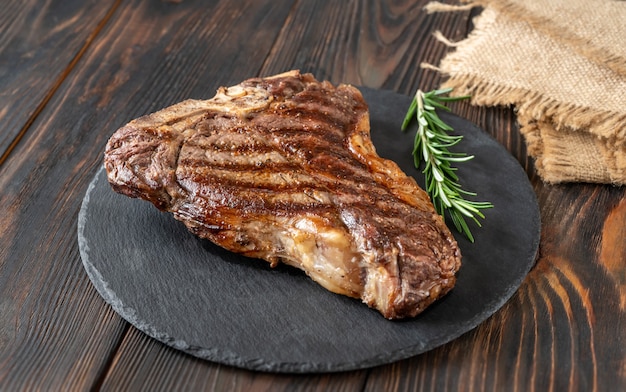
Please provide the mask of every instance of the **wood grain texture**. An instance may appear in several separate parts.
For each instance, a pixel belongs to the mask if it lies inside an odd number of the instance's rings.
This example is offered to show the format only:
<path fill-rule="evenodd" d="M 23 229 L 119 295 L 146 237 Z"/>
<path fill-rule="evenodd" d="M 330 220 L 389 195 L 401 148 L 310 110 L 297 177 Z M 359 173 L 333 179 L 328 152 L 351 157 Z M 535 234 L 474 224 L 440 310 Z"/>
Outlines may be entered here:
<path fill-rule="evenodd" d="M 112 373 L 105 377 L 101 386 L 101 391 L 136 390 L 179 390 L 183 385 L 186 390 L 204 390 L 229 392 L 265 390 L 270 391 L 346 391 L 361 390 L 365 382 L 366 372 L 351 372 L 315 375 L 303 375 L 297 376 L 258 372 L 243 370 L 204 361 L 167 347 L 133 328 L 129 332 L 120 346 L 120 351 L 126 355 L 117 355 L 111 367 Z"/>
<path fill-rule="evenodd" d="M 116 0 L 94 1 L 57 0 L 37 1 L 29 1 L 12 0 L 3 2 L 0 14 L 0 99 L 3 104 L 0 108 L 0 164 L 6 157 L 18 142 L 64 78 L 73 67 L 94 36 L 108 18 L 117 5 Z"/>
<path fill-rule="evenodd" d="M 171 3 L 137 1 L 126 3 L 117 10 L 113 20 L 92 44 L 28 130 L 23 139 L 0 168 L 0 201 L 4 207 L 0 230 L 0 288 L 2 296 L 0 327 L 0 389 L 14 390 L 40 387 L 85 389 L 102 377 L 127 325 L 104 304 L 92 288 L 82 268 L 76 241 L 76 220 L 82 197 L 101 160 L 105 142 L 114 130 L 132 118 L 189 96 L 212 96 L 219 84 L 230 79 L 239 79 L 257 73 L 290 6 L 290 2 L 257 3 L 234 8 L 226 1 L 200 7 L 204 2 Z M 240 29 L 238 35 L 229 33 L 232 27 L 240 24 L 249 26 L 249 30 Z M 266 45 L 247 39 L 253 35 Z"/>
<path fill-rule="evenodd" d="M 150 390 L 407 391 L 424 390 L 497 391 L 626 390 L 626 188 L 586 184 L 546 185 L 537 178 L 511 108 L 478 108 L 461 101 L 453 106 L 454 111 L 484 129 L 505 146 L 528 172 L 541 206 L 543 232 L 538 262 L 514 297 L 485 323 L 453 342 L 422 355 L 375 369 L 335 374 L 289 376 L 245 371 L 202 361 L 162 345 L 127 325 L 95 292 L 81 266 L 76 239 L 76 217 L 87 185 L 100 165 L 104 144 L 113 131 L 131 119 L 189 97 L 209 98 L 217 87 L 257 75 L 266 75 L 296 68 L 333 81 L 389 89 L 406 94 L 437 87 L 443 78 L 436 72 L 418 67 L 422 61 L 435 65 L 450 49 L 431 36 L 438 29 L 453 42 L 464 37 L 471 28 L 471 18 L 479 11 L 427 14 L 421 9 L 428 1 L 345 1 L 297 0 L 263 1 L 137 0 L 24 2 L 9 0 L 0 15 L 0 197 L 3 208 L 0 235 L 0 390 Z"/>
<path fill-rule="evenodd" d="M 349 1 L 331 2 L 318 0 L 314 1 L 299 1 L 292 11 L 262 70 L 262 76 L 297 68 L 304 72 L 313 72 L 319 80 L 325 79 L 335 83 L 348 83 L 361 86 L 387 89 L 410 95 L 419 87 L 425 90 L 435 87 L 440 82 L 440 76 L 434 72 L 420 68 L 420 62 L 436 63 L 450 49 L 436 41 L 432 34 L 437 28 L 452 38 L 460 38 L 465 31 L 454 27 L 467 24 L 469 13 L 434 14 L 430 16 L 423 11 L 424 2 L 408 1 Z"/>

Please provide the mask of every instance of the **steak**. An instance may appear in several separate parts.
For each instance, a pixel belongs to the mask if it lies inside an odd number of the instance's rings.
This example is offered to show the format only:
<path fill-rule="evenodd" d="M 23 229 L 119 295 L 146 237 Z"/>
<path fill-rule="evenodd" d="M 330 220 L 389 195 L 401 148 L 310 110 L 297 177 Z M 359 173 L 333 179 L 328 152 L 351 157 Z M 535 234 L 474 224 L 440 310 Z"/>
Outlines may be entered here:
<path fill-rule="evenodd" d="M 108 180 L 115 191 L 131 197 L 144 199 L 183 222 L 191 232 L 233 252 L 265 260 L 275 266 L 281 262 L 301 269 L 316 282 L 332 292 L 360 299 L 389 319 L 413 317 L 453 288 L 461 261 L 460 251 L 455 240 L 423 190 L 393 162 L 378 156 L 370 138 L 368 107 L 359 90 L 348 85 L 317 81 L 311 74 L 291 71 L 266 78 L 253 78 L 231 87 L 221 87 L 210 100 L 188 100 L 134 120 L 115 132 L 107 143 L 104 160 Z"/>

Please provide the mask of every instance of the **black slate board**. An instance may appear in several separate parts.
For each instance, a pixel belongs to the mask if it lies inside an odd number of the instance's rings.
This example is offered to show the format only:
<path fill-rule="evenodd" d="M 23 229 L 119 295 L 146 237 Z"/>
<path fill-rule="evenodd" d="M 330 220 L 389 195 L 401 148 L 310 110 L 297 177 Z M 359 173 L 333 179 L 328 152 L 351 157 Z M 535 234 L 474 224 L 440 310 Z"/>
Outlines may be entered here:
<path fill-rule="evenodd" d="M 149 203 L 118 195 L 109 188 L 103 168 L 98 172 L 85 195 L 78 222 L 78 241 L 84 266 L 94 286 L 114 310 L 140 330 L 172 347 L 214 362 L 260 371 L 295 373 L 328 372 L 358 369 L 389 363 L 425 352 L 450 341 L 475 327 L 499 309 L 517 289 L 534 263 L 540 237 L 540 216 L 534 192 L 521 166 L 500 144 L 475 126 L 456 116 L 442 112 L 442 117 L 465 137 L 459 148 L 477 157 L 459 166 L 459 173 L 466 189 L 478 192 L 480 199 L 492 201 L 496 208 L 487 211 L 482 228 L 473 228 L 476 244 L 471 244 L 462 235 L 455 235 L 463 252 L 463 262 L 454 291 L 413 320 L 389 321 L 357 300 L 328 292 L 297 270 L 284 266 L 272 269 L 264 262 L 236 255 L 192 235 L 168 214 L 160 212 Z M 423 185 L 421 174 L 414 169 L 411 155 L 413 132 L 401 133 L 399 127 L 411 98 L 388 91 L 361 89 L 370 106 L 372 138 L 380 156 L 395 160 L 406 173 L 411 173 Z"/>

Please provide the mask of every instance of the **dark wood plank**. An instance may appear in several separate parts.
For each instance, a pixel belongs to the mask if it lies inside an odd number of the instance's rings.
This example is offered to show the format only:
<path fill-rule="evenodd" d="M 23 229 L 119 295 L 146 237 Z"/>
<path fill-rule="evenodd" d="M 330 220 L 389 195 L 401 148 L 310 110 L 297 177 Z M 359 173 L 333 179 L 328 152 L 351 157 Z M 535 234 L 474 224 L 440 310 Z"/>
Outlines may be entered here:
<path fill-rule="evenodd" d="M 116 391 L 122 386 L 128 390 L 188 390 L 204 390 L 229 392 L 262 390 L 281 391 L 348 391 L 361 390 L 366 379 L 361 372 L 354 372 L 314 375 L 287 375 L 249 371 L 207 362 L 190 356 L 164 345 L 133 328 L 129 332 L 120 347 L 120 353 L 128 353 L 124 355 L 118 355 L 112 365 L 114 376 L 107 377 L 101 387 L 101 391 Z"/>
<path fill-rule="evenodd" d="M 49 1 L 44 4 L 36 1 L 12 1 L 3 3 L 0 15 L 0 124 L 0 165 L 0 185 L 3 210 L 0 225 L 0 305 L 0 389 L 7 390 L 35 389 L 56 387 L 78 388 L 95 380 L 105 366 L 106 356 L 113 352 L 126 327 L 110 309 L 99 306 L 101 300 L 92 292 L 89 283 L 75 274 L 76 265 L 65 260 L 78 258 L 74 232 L 67 217 L 44 207 L 53 200 L 37 187 L 20 176 L 11 176 L 19 168 L 4 162 L 11 151 L 28 130 L 33 121 L 79 58 L 83 50 L 117 5 L 113 0 L 91 4 L 80 1 Z M 90 340 L 78 339 L 72 344 L 75 330 L 82 328 L 100 333 L 103 319 L 108 321 L 108 340 Z M 89 293 L 76 297 L 77 304 L 94 317 L 85 320 L 70 308 L 57 306 L 73 294 L 70 287 L 80 293 Z M 28 218 L 22 220 L 24 210 L 18 211 L 17 205 L 31 193 L 38 193 L 41 198 L 36 202 L 29 202 L 21 207 L 28 208 Z M 78 358 L 83 361 L 75 369 L 52 366 L 58 363 L 72 363 Z M 57 223 L 44 228 L 39 224 L 43 219 L 57 219 Z M 56 291 L 47 290 L 52 281 L 58 286 Z M 61 231 L 55 230 L 59 227 L 66 227 Z"/>
<path fill-rule="evenodd" d="M 75 0 L 57 0 L 44 2 L 33 0 L 25 1 L 17 0 L 3 2 L 0 14 L 0 98 L 4 104 L 0 111 L 0 164 L 5 160 L 7 155 L 19 140 L 68 72 L 74 65 L 89 42 L 117 5 L 117 0 L 98 1 L 93 3 Z"/>
<path fill-rule="evenodd" d="M 230 1 L 187 1 L 180 3 L 138 0 L 121 4 L 109 22 L 92 43 L 26 133 L 23 139 L 0 168 L 0 201 L 3 211 L 0 227 L 0 292 L 2 315 L 0 319 L 0 390 L 16 390 L 36 388 L 63 389 L 86 389 L 101 382 L 102 376 L 113 381 L 119 369 L 107 369 L 128 326 L 97 295 L 82 268 L 76 238 L 77 216 L 85 189 L 101 163 L 103 147 L 111 133 L 130 119 L 188 97 L 210 97 L 220 84 L 254 75 L 258 72 L 292 2 L 241 2 L 236 8 Z M 119 357 L 137 353 L 121 351 Z M 135 377 L 152 377 L 148 372 Z"/>
<path fill-rule="evenodd" d="M 466 29 L 458 29 L 459 25 L 466 27 L 470 13 L 427 14 L 423 9 L 427 1 L 352 1 L 332 2 L 318 1 L 299 2 L 294 9 L 261 73 L 267 75 L 295 68 L 315 74 L 318 79 L 325 79 L 335 83 L 348 83 L 370 87 L 388 89 L 412 96 L 417 88 L 429 90 L 439 85 L 442 77 L 437 73 L 420 67 L 421 62 L 436 64 L 449 49 L 434 38 L 432 34 L 437 29 L 452 40 L 461 39 Z"/>

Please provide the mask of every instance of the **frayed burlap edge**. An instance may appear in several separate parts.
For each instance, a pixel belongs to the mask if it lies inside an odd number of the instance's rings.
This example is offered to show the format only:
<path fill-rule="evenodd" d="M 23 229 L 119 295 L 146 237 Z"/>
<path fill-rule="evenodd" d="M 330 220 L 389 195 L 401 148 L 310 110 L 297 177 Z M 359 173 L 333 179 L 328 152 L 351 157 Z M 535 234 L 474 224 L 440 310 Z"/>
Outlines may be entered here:
<path fill-rule="evenodd" d="M 457 71 L 456 61 L 445 57 L 438 68 L 442 74 L 450 76 L 442 85 L 443 88 L 453 88 L 452 94 L 456 96 L 471 95 L 471 104 L 487 106 L 509 106 L 514 105 L 520 113 L 526 114 L 532 118 L 539 119 L 547 117 L 553 119 L 555 126 L 559 129 L 571 128 L 575 130 L 584 130 L 601 137 L 610 138 L 614 137 L 626 141 L 626 114 L 594 110 L 586 107 L 582 107 L 571 104 L 567 104 L 542 96 L 541 94 L 522 89 L 491 83 L 476 75 L 461 73 Z"/>
<path fill-rule="evenodd" d="M 480 6 L 484 7 L 488 6 L 516 20 L 522 19 L 533 28 L 542 32 L 554 40 L 568 45 L 574 51 L 593 62 L 599 65 L 604 66 L 621 75 L 626 75 L 626 58 L 619 54 L 616 54 L 611 48 L 591 46 L 586 38 L 577 36 L 576 34 L 562 28 L 549 19 L 534 14 L 518 4 L 503 0 L 496 1 L 490 0 L 459 0 L 466 5 L 460 7 L 471 6 Z M 438 9 L 434 5 L 431 9 Z"/>
<path fill-rule="evenodd" d="M 615 139 L 598 137 L 585 132 L 569 130 L 569 137 L 563 139 L 562 132 L 555 129 L 550 121 L 540 121 L 523 116 L 518 116 L 521 134 L 525 137 L 529 155 L 535 157 L 535 167 L 542 180 L 548 183 L 577 182 L 600 183 L 618 185 L 626 185 L 626 144 L 617 145 Z"/>
<path fill-rule="evenodd" d="M 542 180 L 548 183 L 580 182 L 599 183 L 608 183 L 616 185 L 626 185 L 626 130 L 624 126 L 626 122 L 626 114 L 595 110 L 585 107 L 562 103 L 525 89 L 491 83 L 474 74 L 462 71 L 463 59 L 458 56 L 445 56 L 438 67 L 423 62 L 420 67 L 435 70 L 449 78 L 440 86 L 454 88 L 452 95 L 471 95 L 471 104 L 486 106 L 516 106 L 521 132 L 526 141 L 529 155 L 535 159 L 536 169 Z M 457 43 L 449 42 L 441 33 L 435 32 L 435 37 L 449 47 L 455 47 L 471 45 L 471 39 L 480 39 L 481 30 L 475 30 L 465 39 Z M 429 12 L 467 11 L 466 7 L 448 6 L 440 7 L 438 2 L 431 2 L 431 7 L 426 7 Z M 563 137 L 568 132 L 570 137 Z"/>
<path fill-rule="evenodd" d="M 481 29 L 474 29 L 468 37 L 461 41 L 456 43 L 448 41 L 438 30 L 434 32 L 434 37 L 447 46 L 457 48 L 442 59 L 438 67 L 423 63 L 421 67 L 435 70 L 448 78 L 442 85 L 443 88 L 453 88 L 452 94 L 456 96 L 471 95 L 471 104 L 490 106 L 509 106 L 514 105 L 520 113 L 527 114 L 531 117 L 538 119 L 549 117 L 553 120 L 557 129 L 571 128 L 575 130 L 585 130 L 599 136 L 607 138 L 615 137 L 621 140 L 626 140 L 626 113 L 594 109 L 584 106 L 566 103 L 547 97 L 540 93 L 521 88 L 497 84 L 477 75 L 464 70 L 467 62 L 465 54 L 472 52 L 476 42 L 482 40 L 485 34 L 489 34 L 488 24 Z M 483 25 L 481 18 L 485 17 L 489 21 L 489 14 L 483 12 L 475 17 L 474 25 L 478 26 Z M 435 1 L 433 9 L 439 11 L 439 5 Z"/>
<path fill-rule="evenodd" d="M 472 104 L 482 106 L 515 106 L 521 133 L 526 141 L 529 155 L 535 158 L 535 164 L 538 174 L 547 183 L 579 182 L 600 183 L 608 183 L 616 185 L 626 185 L 626 130 L 624 126 L 626 115 L 598 112 L 591 113 L 588 109 L 563 104 L 543 97 L 539 94 L 528 91 L 487 83 L 480 77 L 468 75 L 452 76 L 442 84 L 442 88 L 452 87 L 454 96 L 470 95 Z M 574 127 L 569 125 L 573 119 L 579 124 L 591 121 L 592 127 Z"/>

